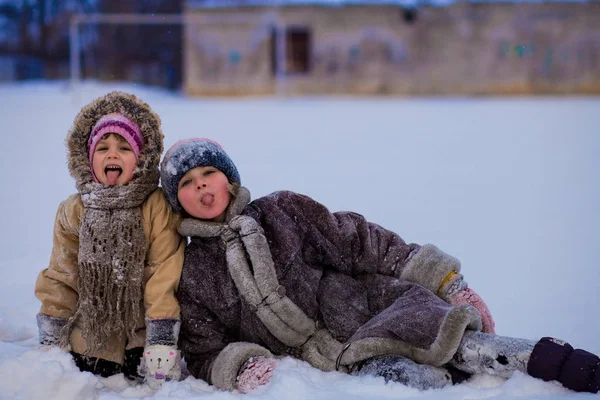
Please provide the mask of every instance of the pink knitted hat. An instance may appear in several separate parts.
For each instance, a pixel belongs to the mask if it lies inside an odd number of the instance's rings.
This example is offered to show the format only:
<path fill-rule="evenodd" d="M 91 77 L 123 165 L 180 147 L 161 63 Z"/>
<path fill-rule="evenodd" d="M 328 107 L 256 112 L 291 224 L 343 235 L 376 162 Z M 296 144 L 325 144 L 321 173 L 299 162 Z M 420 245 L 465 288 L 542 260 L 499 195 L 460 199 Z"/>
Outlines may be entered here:
<path fill-rule="evenodd" d="M 137 159 L 144 144 L 142 134 L 138 125 L 138 124 L 121 114 L 117 113 L 113 113 L 104 116 L 98 120 L 92 130 L 88 140 L 88 150 L 90 165 L 92 168 L 92 159 L 97 144 L 104 135 L 108 133 L 114 133 L 119 135 L 127 141 L 131 147 Z M 91 167 L 94 180 L 97 181 L 97 180 Z"/>

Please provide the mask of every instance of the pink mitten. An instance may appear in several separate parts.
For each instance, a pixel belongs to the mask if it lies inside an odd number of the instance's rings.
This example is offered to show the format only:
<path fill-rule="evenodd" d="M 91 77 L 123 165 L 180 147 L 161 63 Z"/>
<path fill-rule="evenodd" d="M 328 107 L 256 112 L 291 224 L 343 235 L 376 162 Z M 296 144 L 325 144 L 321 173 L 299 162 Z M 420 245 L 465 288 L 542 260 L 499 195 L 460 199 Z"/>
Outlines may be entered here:
<path fill-rule="evenodd" d="M 276 362 L 274 358 L 269 358 L 262 356 L 258 356 L 256 357 L 251 357 L 242 368 L 242 372 L 237 376 L 237 389 L 242 393 L 248 393 L 260 385 L 264 385 L 269 382 L 273 374 L 273 372 Z"/>
<path fill-rule="evenodd" d="M 483 327 L 483 332 L 495 334 L 495 323 L 487 306 L 480 296 L 469 287 L 459 291 L 448 298 L 449 303 L 454 306 L 465 304 L 471 305 L 477 309 L 481 316 Z"/>

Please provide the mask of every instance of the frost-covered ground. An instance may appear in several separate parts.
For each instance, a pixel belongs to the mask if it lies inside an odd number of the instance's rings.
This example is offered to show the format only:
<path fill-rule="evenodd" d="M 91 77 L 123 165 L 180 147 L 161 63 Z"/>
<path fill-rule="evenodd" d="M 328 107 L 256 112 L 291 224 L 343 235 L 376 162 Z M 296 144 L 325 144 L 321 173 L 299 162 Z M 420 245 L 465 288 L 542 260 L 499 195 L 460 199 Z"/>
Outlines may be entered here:
<path fill-rule="evenodd" d="M 37 351 L 35 317 L 39 304 L 32 291 L 37 273 L 46 266 L 51 248 L 53 219 L 59 202 L 76 190 L 66 168 L 64 138 L 80 106 L 117 87 L 137 94 L 154 108 L 162 118 L 166 147 L 181 138 L 195 136 L 210 137 L 220 142 L 238 165 L 244 183 L 256 197 L 284 188 L 308 194 L 333 210 L 353 210 L 403 236 L 408 242 L 433 243 L 461 259 L 466 280 L 485 298 L 496 320 L 498 334 L 536 339 L 547 334 L 569 340 L 574 345 L 600 354 L 599 281 L 598 242 L 600 225 L 600 98 L 401 99 L 349 98 L 239 99 L 235 100 L 189 99 L 165 91 L 132 85 L 84 84 L 76 94 L 68 91 L 65 83 L 0 84 L 0 168 L 3 174 L 0 202 L 0 399 L 120 399 L 125 398 L 232 399 L 243 395 L 216 391 L 205 383 L 189 378 L 183 382 L 166 384 L 156 395 L 141 387 L 129 387 L 120 375 L 104 381 L 76 370 L 69 356 L 57 350 Z M 334 373 L 322 373 L 289 358 L 280 362 L 271 385 L 247 396 L 268 399 L 531 399 L 584 399 L 598 396 L 571 393 L 560 387 L 518 374 L 506 382 L 489 377 L 480 377 L 460 386 L 422 392 L 373 378 L 356 378 Z"/>

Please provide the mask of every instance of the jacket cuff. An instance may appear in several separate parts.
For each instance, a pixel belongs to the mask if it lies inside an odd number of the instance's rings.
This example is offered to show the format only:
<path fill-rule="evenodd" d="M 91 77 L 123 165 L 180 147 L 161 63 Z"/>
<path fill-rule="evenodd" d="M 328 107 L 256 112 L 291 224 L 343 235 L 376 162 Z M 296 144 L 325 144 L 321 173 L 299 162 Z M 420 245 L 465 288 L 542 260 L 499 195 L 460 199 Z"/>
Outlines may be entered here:
<path fill-rule="evenodd" d="M 237 377 L 241 368 L 247 360 L 251 357 L 259 356 L 272 357 L 270 351 L 256 344 L 243 342 L 236 342 L 228 345 L 222 350 L 212 364 L 211 377 L 212 384 L 219 389 L 232 391 L 236 389 Z"/>
<path fill-rule="evenodd" d="M 426 244 L 420 248 L 418 252 L 409 260 L 398 278 L 419 284 L 436 294 L 443 293 L 443 289 L 449 287 L 445 282 L 442 286 L 443 279 L 451 272 L 454 271 L 458 273 L 460 270 L 460 261 L 456 258 L 445 253 L 435 246 L 431 244 Z M 456 273 L 457 279 L 463 276 Z M 455 279 L 447 283 L 451 284 L 456 280 Z"/>
<path fill-rule="evenodd" d="M 461 291 L 465 290 L 468 286 L 467 282 L 463 278 L 463 274 L 455 273 L 451 278 L 443 281 L 438 290 L 437 295 L 444 300 L 448 302 L 451 297 L 455 295 Z"/>
<path fill-rule="evenodd" d="M 53 317 L 39 312 L 36 316 L 39 334 L 39 343 L 43 345 L 60 346 L 61 340 L 61 332 L 63 327 L 67 324 L 68 320 L 63 318 Z"/>
<path fill-rule="evenodd" d="M 146 319 L 146 346 L 156 345 L 175 346 L 177 345 L 181 322 L 177 319 Z"/>

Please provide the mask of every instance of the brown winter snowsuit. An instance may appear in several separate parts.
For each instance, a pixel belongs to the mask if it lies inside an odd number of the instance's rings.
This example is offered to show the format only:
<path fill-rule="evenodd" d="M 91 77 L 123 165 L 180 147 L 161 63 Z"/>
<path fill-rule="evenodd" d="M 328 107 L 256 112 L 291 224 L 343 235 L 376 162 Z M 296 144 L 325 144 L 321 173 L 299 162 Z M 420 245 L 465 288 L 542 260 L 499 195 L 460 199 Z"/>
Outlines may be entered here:
<path fill-rule="evenodd" d="M 242 187 L 228 209 L 224 223 L 209 222 L 191 218 L 184 219 L 179 227 L 180 234 L 192 237 L 186 253 L 178 296 L 182 312 L 181 348 L 191 374 L 223 389 L 234 390 L 240 366 L 252 355 L 291 354 L 322 370 L 346 369 L 355 363 L 377 355 L 392 354 L 408 357 L 418 362 L 439 366 L 448 362 L 454 354 L 466 329 L 481 329 L 479 313 L 471 306 L 452 307 L 441 299 L 452 282 L 444 280 L 450 273 L 461 269 L 458 260 L 429 245 L 407 244 L 396 234 L 366 220 L 360 215 L 349 212 L 330 213 L 324 206 L 305 196 L 291 192 L 278 192 L 250 202 L 250 193 Z"/>
<path fill-rule="evenodd" d="M 85 319 L 91 319 L 92 315 L 80 315 L 73 321 L 68 342 L 74 352 L 115 362 L 122 363 L 125 349 L 144 346 L 147 338 L 146 323 L 154 321 L 172 321 L 171 326 L 179 320 L 180 310 L 175 294 L 179 281 L 183 260 L 185 241 L 176 231 L 178 219 L 172 212 L 161 189 L 158 189 L 158 164 L 162 151 L 163 137 L 158 116 L 144 103 L 134 96 L 123 93 L 114 92 L 97 100 L 82 110 L 77 117 L 67 139 L 69 154 L 69 167 L 71 174 L 76 180 L 78 189 L 92 182 L 87 146 L 87 139 L 93 126 L 100 117 L 109 113 L 118 112 L 135 121 L 139 126 L 145 142 L 131 183 L 143 182 L 150 193 L 139 205 L 144 241 L 141 249 L 143 262 L 142 292 L 144 297 L 138 299 L 140 312 L 134 323 L 136 327 L 135 336 L 127 339 L 125 335 L 113 334 L 105 347 L 100 350 L 89 352 L 89 345 L 82 334 Z M 70 196 L 59 205 L 54 227 L 53 247 L 48 268 L 41 271 L 36 282 L 35 293 L 42 303 L 38 320 L 41 343 L 59 344 L 61 336 L 69 333 L 64 327 L 75 314 L 80 304 L 79 278 L 81 257 L 80 236 L 85 209 L 81 193 Z M 118 232 L 114 243 L 125 240 L 126 232 Z"/>

